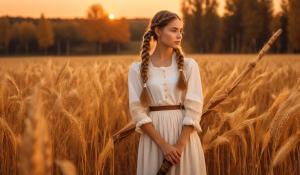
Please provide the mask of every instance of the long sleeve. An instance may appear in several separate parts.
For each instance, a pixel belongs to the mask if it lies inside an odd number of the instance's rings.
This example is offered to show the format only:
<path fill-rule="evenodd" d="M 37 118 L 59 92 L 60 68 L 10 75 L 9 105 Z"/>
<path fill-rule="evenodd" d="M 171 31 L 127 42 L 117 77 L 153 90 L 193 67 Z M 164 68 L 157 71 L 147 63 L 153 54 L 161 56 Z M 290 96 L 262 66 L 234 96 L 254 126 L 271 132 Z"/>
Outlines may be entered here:
<path fill-rule="evenodd" d="M 197 132 L 202 132 L 202 127 L 201 129 L 200 123 L 203 107 L 203 97 L 202 86 L 201 77 L 199 69 L 198 64 L 194 59 L 191 59 L 191 66 L 190 64 L 189 69 L 187 72 L 187 77 L 188 87 L 186 93 L 185 100 L 184 98 L 185 114 L 183 120 L 183 125 L 193 125 Z"/>
<path fill-rule="evenodd" d="M 139 127 L 146 123 L 152 122 L 152 119 L 148 116 L 146 107 L 141 106 L 140 97 L 139 99 L 142 89 L 142 81 L 139 72 L 138 64 L 135 62 L 131 64 L 131 65 L 128 72 L 128 87 L 129 111 L 132 118 L 132 120 L 136 126 L 136 127 L 135 131 L 141 134 L 143 134 L 143 130 Z"/>

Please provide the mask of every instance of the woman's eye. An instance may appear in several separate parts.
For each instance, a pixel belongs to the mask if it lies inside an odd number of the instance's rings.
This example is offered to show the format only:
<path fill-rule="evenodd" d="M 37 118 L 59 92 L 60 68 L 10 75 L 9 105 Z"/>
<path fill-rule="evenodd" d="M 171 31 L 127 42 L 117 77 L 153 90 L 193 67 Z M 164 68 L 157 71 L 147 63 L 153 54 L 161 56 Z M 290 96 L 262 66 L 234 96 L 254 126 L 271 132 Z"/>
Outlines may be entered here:
<path fill-rule="evenodd" d="M 172 32 L 177 33 L 179 31 L 175 30 L 172 30 Z M 184 35 L 184 32 L 182 31 L 179 32 L 181 33 L 179 34 Z"/>

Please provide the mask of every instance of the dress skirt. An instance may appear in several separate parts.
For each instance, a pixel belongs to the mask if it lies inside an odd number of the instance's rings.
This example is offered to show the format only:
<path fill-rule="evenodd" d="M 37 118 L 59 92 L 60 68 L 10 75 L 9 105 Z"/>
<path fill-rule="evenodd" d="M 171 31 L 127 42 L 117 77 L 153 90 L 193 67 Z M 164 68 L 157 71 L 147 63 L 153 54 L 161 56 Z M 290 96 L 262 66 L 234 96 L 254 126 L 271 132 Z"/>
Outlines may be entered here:
<path fill-rule="evenodd" d="M 190 135 L 190 139 L 186 144 L 184 149 L 181 155 L 180 163 L 172 166 L 167 175 L 206 175 L 206 167 L 204 153 L 202 147 L 200 138 L 195 129 Z M 174 110 L 150 111 L 149 116 L 152 120 L 153 124 L 155 128 L 159 133 L 168 143 L 172 145 L 176 144 L 181 132 L 182 128 L 182 123 L 184 116 L 183 111 L 179 109 Z M 141 134 L 139 140 L 138 152 L 137 165 L 137 175 L 155 175 L 159 169 L 162 163 L 163 159 L 163 153 L 160 149 L 158 145 L 146 134 Z"/>

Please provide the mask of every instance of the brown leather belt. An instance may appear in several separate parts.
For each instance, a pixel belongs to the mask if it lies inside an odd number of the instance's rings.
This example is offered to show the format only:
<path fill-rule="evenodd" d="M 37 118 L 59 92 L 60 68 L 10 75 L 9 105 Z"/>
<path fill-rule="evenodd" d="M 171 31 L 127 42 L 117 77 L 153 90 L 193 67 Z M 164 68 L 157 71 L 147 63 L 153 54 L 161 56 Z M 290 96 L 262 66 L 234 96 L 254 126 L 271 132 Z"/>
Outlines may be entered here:
<path fill-rule="evenodd" d="M 180 104 L 178 105 L 168 105 L 154 106 L 149 106 L 149 110 L 152 111 L 168 110 L 185 109 L 184 105 Z"/>

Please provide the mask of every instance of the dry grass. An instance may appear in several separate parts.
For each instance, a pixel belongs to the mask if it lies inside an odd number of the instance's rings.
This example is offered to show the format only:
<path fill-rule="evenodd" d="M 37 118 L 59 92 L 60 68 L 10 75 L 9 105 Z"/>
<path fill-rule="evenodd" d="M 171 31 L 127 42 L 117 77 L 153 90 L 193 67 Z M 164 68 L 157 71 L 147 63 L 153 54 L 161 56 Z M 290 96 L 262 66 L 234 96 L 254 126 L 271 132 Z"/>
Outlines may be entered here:
<path fill-rule="evenodd" d="M 54 58 L 50 59 L 22 58 L 8 59 L 0 59 L 0 175 L 22 174 L 84 174 L 135 174 L 138 135 L 136 134 L 113 146 L 112 135 L 127 124 L 131 119 L 128 112 L 127 73 L 129 64 L 138 57 L 134 55 L 119 56 L 108 56 L 100 58 L 75 58 L 70 60 Z M 205 153 L 208 174 L 300 174 L 299 160 L 300 154 L 299 138 L 300 118 L 300 81 L 296 82 L 300 75 L 300 57 L 296 55 L 271 55 L 263 59 L 257 66 L 239 85 L 230 96 L 200 121 L 203 131 L 200 135 Z M 200 66 L 202 80 L 205 99 L 205 105 L 211 99 L 221 94 L 243 70 L 250 59 L 254 55 L 189 55 L 197 60 Z"/>

